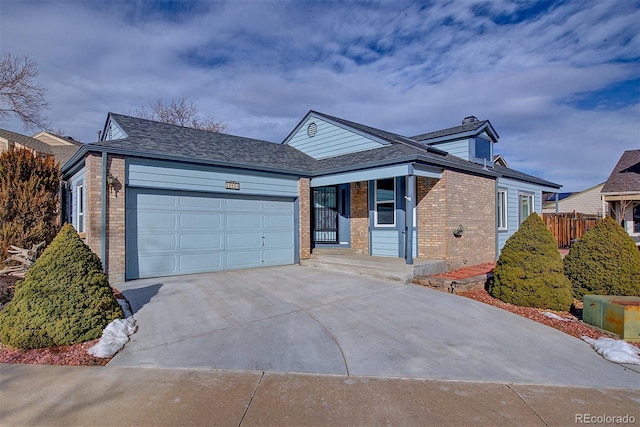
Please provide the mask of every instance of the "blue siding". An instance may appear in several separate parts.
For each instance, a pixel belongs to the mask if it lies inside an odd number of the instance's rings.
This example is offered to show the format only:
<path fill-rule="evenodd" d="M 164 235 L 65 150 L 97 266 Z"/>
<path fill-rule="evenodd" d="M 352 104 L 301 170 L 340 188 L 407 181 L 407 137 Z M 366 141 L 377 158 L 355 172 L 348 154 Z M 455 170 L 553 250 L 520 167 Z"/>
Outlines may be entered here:
<path fill-rule="evenodd" d="M 83 225 L 79 224 L 78 209 L 78 204 L 82 199 L 83 207 L 83 211 L 86 217 L 86 182 L 85 178 L 86 172 L 86 168 L 82 168 L 80 171 L 73 175 L 70 181 L 72 198 L 71 207 L 71 222 L 77 232 L 86 232 L 86 218 Z M 84 191 L 83 198 L 80 197 L 79 191 Z M 80 186 L 82 186 L 82 190 L 80 190 Z"/>
<path fill-rule="evenodd" d="M 309 117 L 289 140 L 287 144 L 292 146 L 313 158 L 320 159 L 332 157 L 378 148 L 384 146 L 385 144 L 348 129 L 315 117 Z M 317 129 L 315 136 L 311 137 L 307 134 L 307 128 L 311 122 L 316 123 Z"/>
<path fill-rule="evenodd" d="M 533 194 L 534 198 L 534 211 L 541 215 L 542 205 L 542 192 L 544 187 L 529 183 L 503 178 L 498 178 L 497 185 L 499 189 L 505 189 L 507 192 L 507 230 L 497 232 L 498 240 L 498 255 L 508 238 L 515 233 L 519 226 L 519 193 Z"/>
<path fill-rule="evenodd" d="M 433 147 L 447 152 L 453 155 L 466 160 L 470 160 L 470 141 L 473 141 L 473 139 L 465 139 L 438 144 L 434 144 Z"/>
<path fill-rule="evenodd" d="M 127 186 L 132 187 L 213 192 L 237 195 L 261 195 L 291 197 L 298 197 L 298 178 L 258 172 L 244 172 L 236 169 L 188 165 L 170 162 L 139 159 L 127 159 Z M 224 188 L 227 181 L 239 182 L 240 190 L 231 190 Z"/>
<path fill-rule="evenodd" d="M 398 241 L 398 231 L 394 229 L 387 230 L 379 229 L 371 229 L 372 249 L 372 255 L 375 256 L 398 257 L 399 252 Z"/>

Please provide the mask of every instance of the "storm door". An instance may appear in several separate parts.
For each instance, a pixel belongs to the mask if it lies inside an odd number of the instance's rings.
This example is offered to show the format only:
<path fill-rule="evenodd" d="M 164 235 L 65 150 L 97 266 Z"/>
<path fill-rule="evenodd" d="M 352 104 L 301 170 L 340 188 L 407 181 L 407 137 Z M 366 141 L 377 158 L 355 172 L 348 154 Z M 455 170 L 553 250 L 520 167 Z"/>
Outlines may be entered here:
<path fill-rule="evenodd" d="M 313 188 L 313 219 L 314 229 L 313 237 L 315 243 L 338 243 L 338 195 L 337 186 L 329 186 L 325 187 L 319 187 Z"/>

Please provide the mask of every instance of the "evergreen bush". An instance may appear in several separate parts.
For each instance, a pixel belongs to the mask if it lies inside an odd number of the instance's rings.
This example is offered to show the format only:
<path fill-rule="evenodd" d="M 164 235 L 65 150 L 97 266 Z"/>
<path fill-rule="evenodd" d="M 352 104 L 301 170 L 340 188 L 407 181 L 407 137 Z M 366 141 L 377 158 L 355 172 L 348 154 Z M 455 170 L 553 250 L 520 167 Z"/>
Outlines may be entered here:
<path fill-rule="evenodd" d="M 564 259 L 565 273 L 572 283 L 575 299 L 582 300 L 584 294 L 616 295 L 625 296 L 640 296 L 640 253 L 633 239 L 627 234 L 623 228 L 610 217 L 606 217 L 583 235 L 583 237 L 573 244 L 568 255 Z"/>
<path fill-rule="evenodd" d="M 7 258 L 9 245 L 13 245 L 23 248 L 30 249 L 32 245 L 45 241 L 47 244 L 51 242 L 59 229 L 59 191 L 60 175 L 59 166 L 52 156 L 40 157 L 25 149 L 8 150 L 0 155 L 0 256 L 2 261 Z"/>
<path fill-rule="evenodd" d="M 123 313 L 113 294 L 113 292 L 103 271 L 100 259 L 85 245 L 71 225 L 65 225 L 32 267 L 28 271 L 24 280 L 17 284 L 14 297 L 10 303 L 0 312 L 0 341 L 7 346 L 25 349 L 67 345 L 86 341 L 100 337 L 103 329 L 113 320 L 123 317 Z"/>
<path fill-rule="evenodd" d="M 536 213 L 532 213 L 520 226 L 518 230 L 508 239 L 502 250 L 494 271 L 494 276 L 489 285 L 489 294 L 505 302 L 527 307 L 533 307 L 563 311 L 568 311 L 573 303 L 571 284 L 564 274 L 562 261 L 555 239 L 542 220 Z"/>

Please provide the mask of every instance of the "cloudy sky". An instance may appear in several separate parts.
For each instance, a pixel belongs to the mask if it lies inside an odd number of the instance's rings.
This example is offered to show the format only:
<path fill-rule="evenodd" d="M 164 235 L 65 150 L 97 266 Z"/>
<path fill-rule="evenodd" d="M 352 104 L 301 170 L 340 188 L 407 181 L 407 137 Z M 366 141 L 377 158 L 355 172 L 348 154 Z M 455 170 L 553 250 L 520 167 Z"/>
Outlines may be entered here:
<path fill-rule="evenodd" d="M 564 191 L 580 191 L 604 181 L 625 149 L 640 149 L 640 1 L 627 0 L 529 1 L 483 1 L 467 0 L 420 2 L 386 1 L 377 2 L 269 1 L 198 2 L 184 1 L 58 1 L 0 0 L 0 50 L 17 55 L 26 55 L 38 62 L 40 83 L 47 88 L 51 126 L 85 142 L 95 141 L 109 111 L 128 115 L 155 98 L 194 100 L 202 114 L 227 123 L 229 133 L 280 143 L 310 109 L 408 136 L 458 125 L 468 114 L 490 120 L 501 137 L 495 151 L 504 155 L 510 167 L 562 184 Z M 16 119 L 0 123 L 1 127 L 30 135 Z"/>

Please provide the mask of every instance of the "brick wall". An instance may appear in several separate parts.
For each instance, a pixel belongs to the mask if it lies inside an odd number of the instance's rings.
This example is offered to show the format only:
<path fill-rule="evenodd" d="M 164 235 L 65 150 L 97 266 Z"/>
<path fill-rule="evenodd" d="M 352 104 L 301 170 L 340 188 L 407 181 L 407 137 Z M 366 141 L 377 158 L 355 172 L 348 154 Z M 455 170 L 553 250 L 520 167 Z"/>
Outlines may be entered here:
<path fill-rule="evenodd" d="M 301 178 L 299 181 L 299 224 L 300 246 L 300 259 L 309 259 L 311 252 L 311 201 L 310 180 L 307 178 Z"/>
<path fill-rule="evenodd" d="M 125 164 L 124 157 L 108 156 L 107 164 L 109 173 L 118 179 L 113 188 L 107 195 L 107 214 L 106 229 L 108 237 L 106 249 L 105 269 L 111 284 L 118 283 L 124 281 L 125 265 L 125 196 L 124 192 Z M 101 155 L 89 154 L 85 160 L 86 172 L 85 182 L 86 212 L 85 224 L 86 232 L 85 242 L 95 254 L 101 257 L 101 234 L 102 202 L 101 198 L 102 190 L 102 160 Z"/>
<path fill-rule="evenodd" d="M 447 170 L 440 180 L 436 179 L 419 177 L 417 181 L 418 213 L 418 243 L 419 257 L 424 258 L 445 259 L 452 270 L 462 266 L 495 261 L 496 251 L 495 217 L 496 213 L 495 188 L 495 180 Z M 465 228 L 462 237 L 456 238 L 452 233 L 460 224 Z"/>
<path fill-rule="evenodd" d="M 363 182 L 353 183 L 350 184 L 351 220 L 351 248 L 359 250 L 365 254 L 369 254 L 369 221 L 368 216 L 369 212 L 368 205 L 368 183 L 364 180 Z"/>

